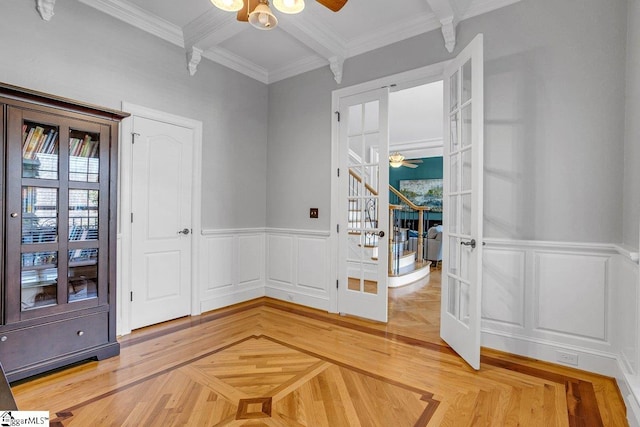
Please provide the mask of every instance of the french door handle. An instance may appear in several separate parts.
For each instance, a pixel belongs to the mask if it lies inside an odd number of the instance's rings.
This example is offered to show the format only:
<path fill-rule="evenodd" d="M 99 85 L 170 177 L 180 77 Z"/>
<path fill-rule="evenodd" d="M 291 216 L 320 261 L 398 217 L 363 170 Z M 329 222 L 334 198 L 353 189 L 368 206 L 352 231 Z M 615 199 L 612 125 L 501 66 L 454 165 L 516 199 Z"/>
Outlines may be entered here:
<path fill-rule="evenodd" d="M 383 237 L 385 236 L 385 232 L 383 231 L 379 231 L 378 236 L 382 238 Z"/>
<path fill-rule="evenodd" d="M 190 230 L 187 228 L 182 229 L 184 230 L 178 231 L 178 234 L 182 234 L 187 235 L 190 233 Z"/>
<path fill-rule="evenodd" d="M 476 246 L 476 241 L 477 240 L 473 239 L 470 241 L 466 241 L 468 242 L 462 241 L 461 240 L 461 245 L 468 246 L 470 246 L 473 250 Z"/>

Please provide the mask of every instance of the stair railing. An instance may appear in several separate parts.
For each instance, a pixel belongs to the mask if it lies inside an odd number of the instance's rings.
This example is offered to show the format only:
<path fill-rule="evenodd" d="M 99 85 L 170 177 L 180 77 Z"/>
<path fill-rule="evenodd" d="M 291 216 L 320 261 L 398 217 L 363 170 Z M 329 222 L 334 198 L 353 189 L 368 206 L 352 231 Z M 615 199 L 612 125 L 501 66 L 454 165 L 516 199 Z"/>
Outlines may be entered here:
<path fill-rule="evenodd" d="M 410 221 L 417 221 L 417 237 L 416 262 L 425 260 L 424 237 L 424 212 L 429 210 L 428 207 L 416 205 L 393 186 L 389 185 L 389 189 L 393 195 L 389 202 L 389 220 L 388 231 L 389 245 L 388 270 L 389 274 L 398 274 L 400 257 L 403 252 L 398 243 L 399 230 Z M 379 193 L 356 173 L 349 168 L 349 218 L 348 229 L 356 229 L 377 228 L 378 220 L 375 197 Z M 378 234 L 364 232 L 364 245 L 377 247 Z M 360 212 L 360 196 L 366 197 L 369 202 L 364 211 L 365 216 L 364 220 L 357 215 L 351 216 L 356 212 Z M 373 196 L 369 200 L 367 196 Z"/>
<path fill-rule="evenodd" d="M 402 228 L 406 228 L 409 223 L 413 224 L 417 221 L 417 238 L 416 261 L 424 261 L 426 258 L 424 243 L 425 212 L 431 211 L 429 207 L 416 205 L 397 189 L 389 184 L 389 189 L 393 195 L 390 199 L 390 206 L 400 206 L 390 211 L 393 215 L 395 230 Z"/>

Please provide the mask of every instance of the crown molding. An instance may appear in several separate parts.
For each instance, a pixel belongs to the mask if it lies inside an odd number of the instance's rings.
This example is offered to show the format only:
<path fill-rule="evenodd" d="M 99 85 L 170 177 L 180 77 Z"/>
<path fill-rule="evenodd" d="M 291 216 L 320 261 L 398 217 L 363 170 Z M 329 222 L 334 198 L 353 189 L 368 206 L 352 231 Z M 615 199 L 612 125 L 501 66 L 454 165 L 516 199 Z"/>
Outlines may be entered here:
<path fill-rule="evenodd" d="M 214 8 L 186 25 L 183 29 L 125 0 L 78 0 L 78 1 L 182 48 L 187 48 L 187 63 L 190 74 L 194 74 L 202 56 L 266 84 L 329 65 L 337 83 L 341 81 L 344 60 L 436 29 L 442 30 L 447 50 L 452 51 L 455 44 L 455 24 L 460 21 L 516 3 L 522 0 L 474 0 L 460 19 L 457 15 L 450 21 L 441 19 L 434 13 L 427 15 L 416 16 L 409 20 L 385 27 L 374 34 L 353 39 L 347 43 L 335 35 L 328 27 L 321 25 L 313 15 L 306 17 L 298 15 L 293 19 L 282 18 L 280 22 L 280 28 L 318 54 L 318 57 L 310 56 L 270 72 L 262 67 L 217 45 L 245 29 L 236 24 L 232 14 L 224 14 Z M 48 20 L 52 17 L 55 0 L 36 0 L 37 9 L 43 19 Z M 438 0 L 451 2 L 453 0 Z"/>
<path fill-rule="evenodd" d="M 423 16 L 417 16 L 408 21 L 401 22 L 386 27 L 380 31 L 374 34 L 362 37 L 356 38 L 347 44 L 347 58 L 355 56 L 386 46 L 418 35 L 424 33 L 440 28 L 440 23 L 435 15 Z"/>
<path fill-rule="evenodd" d="M 269 75 L 268 70 L 240 56 L 234 54 L 225 49 L 215 46 L 202 53 L 202 56 L 217 63 L 227 67 L 238 72 L 261 82 L 265 84 L 269 84 Z"/>
<path fill-rule="evenodd" d="M 469 7 L 463 15 L 461 19 L 462 20 L 470 18 L 476 16 L 513 4 L 520 2 L 522 0 L 476 0 L 471 3 Z"/>
<path fill-rule="evenodd" d="M 78 0 L 78 1 L 149 33 L 180 47 L 184 47 L 184 41 L 183 32 L 181 28 L 126 1 L 122 0 Z"/>
<path fill-rule="evenodd" d="M 403 150 L 413 150 L 423 148 L 428 148 L 443 147 L 443 138 L 433 138 L 431 139 L 424 139 L 412 141 L 408 141 L 389 143 L 389 146 L 394 148 L 394 150 L 402 151 Z"/>

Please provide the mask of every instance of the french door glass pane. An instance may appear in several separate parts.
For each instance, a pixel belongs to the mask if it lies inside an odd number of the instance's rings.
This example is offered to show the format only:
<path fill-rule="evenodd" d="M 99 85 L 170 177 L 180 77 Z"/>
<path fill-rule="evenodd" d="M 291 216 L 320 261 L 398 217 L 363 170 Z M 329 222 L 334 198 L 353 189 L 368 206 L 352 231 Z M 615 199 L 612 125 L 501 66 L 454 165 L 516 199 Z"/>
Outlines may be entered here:
<path fill-rule="evenodd" d="M 448 272 L 452 274 L 457 275 L 459 270 L 459 253 L 460 239 L 456 237 L 449 237 L 449 270 Z"/>
<path fill-rule="evenodd" d="M 29 186 L 22 186 L 22 220 L 21 243 L 25 244 L 53 242 L 57 241 L 58 216 L 58 190 L 54 188 L 48 188 Z"/>
<path fill-rule="evenodd" d="M 463 65 L 462 72 L 463 77 L 462 82 L 462 102 L 463 104 L 471 99 L 472 93 L 472 63 L 470 59 Z"/>
<path fill-rule="evenodd" d="M 449 220 L 447 221 L 450 233 L 458 233 L 458 196 L 452 196 L 449 198 L 448 213 L 444 213 L 449 216 Z"/>
<path fill-rule="evenodd" d="M 470 145 L 472 141 L 472 103 L 468 103 L 462 110 L 461 136 L 461 144 L 463 148 Z"/>
<path fill-rule="evenodd" d="M 358 165 L 362 163 L 364 159 L 364 139 L 361 135 L 357 135 L 348 137 L 349 152 L 348 159 L 349 165 Z"/>
<path fill-rule="evenodd" d="M 468 191 L 472 189 L 472 153 L 471 149 L 467 149 L 461 153 L 462 161 L 462 182 L 461 191 Z"/>
<path fill-rule="evenodd" d="M 467 236 L 471 236 L 471 206 L 472 198 L 471 194 L 466 194 L 461 197 L 461 228 L 460 233 Z"/>
<path fill-rule="evenodd" d="M 23 131 L 22 148 L 22 178 L 29 178 L 49 179 L 54 180 L 58 179 L 58 157 L 59 149 L 58 136 L 59 132 L 58 127 L 26 121 L 24 121 L 22 131 Z"/>
<path fill-rule="evenodd" d="M 458 85 L 459 87 L 458 79 L 459 75 L 457 70 L 450 78 L 450 112 L 455 111 L 458 107 Z"/>
<path fill-rule="evenodd" d="M 21 254 L 21 310 L 24 311 L 57 304 L 58 262 L 57 251 L 50 251 L 48 252 L 27 252 Z"/>
<path fill-rule="evenodd" d="M 458 130 L 459 112 L 455 112 L 457 113 L 450 115 L 450 152 L 455 153 L 458 149 L 459 143 L 458 134 Z"/>
<path fill-rule="evenodd" d="M 348 135 L 361 134 L 363 129 L 363 112 L 362 105 L 353 105 L 349 107 L 348 116 L 349 117 L 347 129 Z"/>
<path fill-rule="evenodd" d="M 379 127 L 379 101 L 375 100 L 364 104 L 364 109 L 365 113 L 364 118 L 364 125 L 363 132 L 371 132 L 378 131 Z"/>
<path fill-rule="evenodd" d="M 469 284 L 461 281 L 458 282 L 460 290 L 460 300 L 459 305 L 458 320 L 467 325 L 468 325 L 470 320 L 469 311 L 470 303 L 469 305 L 470 297 L 470 288 Z"/>

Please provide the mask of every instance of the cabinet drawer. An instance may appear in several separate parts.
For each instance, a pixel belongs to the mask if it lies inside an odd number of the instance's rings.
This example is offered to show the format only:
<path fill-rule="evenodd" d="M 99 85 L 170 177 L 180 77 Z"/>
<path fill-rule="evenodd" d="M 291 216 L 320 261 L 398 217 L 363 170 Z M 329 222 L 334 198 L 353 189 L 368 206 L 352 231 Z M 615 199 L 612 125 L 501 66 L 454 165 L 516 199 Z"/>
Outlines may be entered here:
<path fill-rule="evenodd" d="M 108 342 L 108 312 L 54 322 L 16 330 L 5 333 L 0 333 L 0 361 L 7 372 L 50 359 L 106 343 Z"/>

